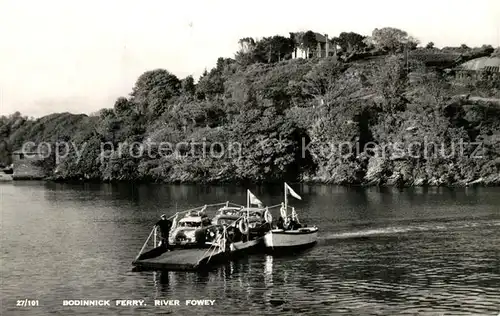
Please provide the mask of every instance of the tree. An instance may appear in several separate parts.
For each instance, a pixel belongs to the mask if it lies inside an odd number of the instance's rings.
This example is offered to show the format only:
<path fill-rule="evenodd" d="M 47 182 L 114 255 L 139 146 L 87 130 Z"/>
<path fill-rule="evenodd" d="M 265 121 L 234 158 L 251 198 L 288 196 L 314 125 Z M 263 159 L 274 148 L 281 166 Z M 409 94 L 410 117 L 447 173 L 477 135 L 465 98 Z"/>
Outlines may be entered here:
<path fill-rule="evenodd" d="M 156 111 L 163 106 L 166 106 L 166 102 L 172 97 L 179 94 L 181 83 L 177 77 L 164 69 L 155 69 L 157 70 L 148 71 L 144 73 L 138 78 L 131 94 L 131 100 L 136 106 L 138 113 L 145 114 L 151 111 Z"/>
<path fill-rule="evenodd" d="M 193 96 L 195 92 L 195 87 L 194 78 L 190 75 L 182 80 L 181 83 L 182 91 L 185 95 L 189 96 Z"/>
<path fill-rule="evenodd" d="M 432 42 L 430 42 L 426 45 L 426 49 L 433 49 L 434 47 L 434 43 Z"/>
<path fill-rule="evenodd" d="M 115 146 L 118 140 L 117 138 L 117 134 L 120 129 L 121 125 L 121 120 L 117 116 L 113 110 L 109 109 L 102 109 L 100 112 L 100 118 L 99 123 L 97 127 L 100 135 L 107 141 L 112 141 Z"/>
<path fill-rule="evenodd" d="M 308 59 L 311 51 L 315 51 L 317 47 L 317 42 L 315 33 L 313 31 L 309 30 L 310 31 L 305 32 L 302 38 L 302 45 L 305 50 L 306 50 L 306 55 Z"/>
<path fill-rule="evenodd" d="M 250 37 L 246 37 L 239 40 L 238 43 L 240 46 L 239 52 L 238 50 L 235 55 L 235 59 L 237 63 L 244 66 L 252 64 L 258 62 L 255 52 L 256 47 L 256 43 L 254 39 Z"/>
<path fill-rule="evenodd" d="M 359 51 L 365 48 L 366 44 L 362 41 L 365 39 L 365 36 L 352 32 L 341 32 L 338 38 L 334 38 L 343 51 L 350 53 L 355 51 Z"/>
<path fill-rule="evenodd" d="M 222 73 L 226 68 L 228 66 L 234 63 L 234 59 L 228 58 L 219 57 L 217 60 L 216 64 L 215 71 L 222 74 Z"/>
<path fill-rule="evenodd" d="M 256 49 L 260 55 L 260 59 L 266 61 L 269 63 L 280 61 L 288 57 L 289 58 L 294 49 L 294 43 L 292 39 L 283 37 L 283 36 L 276 35 L 274 36 L 264 38 L 256 44 L 257 48 Z"/>
<path fill-rule="evenodd" d="M 388 27 L 380 29 L 375 29 L 372 33 L 372 39 L 374 43 L 375 47 L 384 50 L 394 53 L 403 50 L 407 45 L 411 48 L 415 48 L 418 43 L 417 40 L 409 36 L 407 32 L 396 28 Z"/>
<path fill-rule="evenodd" d="M 381 65 L 374 71 L 371 79 L 376 92 L 383 97 L 383 103 L 381 104 L 382 110 L 388 113 L 393 113 L 404 109 L 407 101 L 404 96 L 408 83 L 407 71 L 405 68 L 404 62 L 395 56 L 388 56 L 383 65 Z"/>
<path fill-rule="evenodd" d="M 133 105 L 127 98 L 123 97 L 119 97 L 115 102 L 114 106 L 114 110 L 115 114 L 119 117 L 126 116 L 130 115 L 130 114 L 133 109 Z"/>
<path fill-rule="evenodd" d="M 12 162 L 12 146 L 5 140 L 7 139 L 0 139 L 0 167 L 2 167 L 9 166 Z"/>
<path fill-rule="evenodd" d="M 216 66 L 210 72 L 204 71 L 203 75 L 200 78 L 196 87 L 196 95 L 198 99 L 202 99 L 213 98 L 223 93 L 224 91 L 224 82 L 225 80 L 224 73 L 227 68 L 235 62 L 235 60 L 228 58 L 224 58 L 220 57 L 217 61 Z"/>
<path fill-rule="evenodd" d="M 251 38 L 246 38 L 240 39 L 239 43 L 241 47 L 240 48 L 236 55 L 236 59 L 239 64 L 246 65 L 260 62 L 263 63 L 272 63 L 291 58 L 291 54 L 293 53 L 295 46 L 294 39 L 276 35 L 271 37 L 266 37 L 259 41 L 255 41 Z"/>
<path fill-rule="evenodd" d="M 256 43 L 254 39 L 251 37 L 247 37 L 239 40 L 238 43 L 240 46 L 240 52 L 243 53 L 248 53 L 254 50 L 255 48 Z"/>
<path fill-rule="evenodd" d="M 481 48 L 484 52 L 488 54 L 492 54 L 495 50 L 492 45 L 483 44 Z"/>
<path fill-rule="evenodd" d="M 345 83 L 340 80 L 341 76 L 347 67 L 334 59 L 328 58 L 330 59 L 323 59 L 316 65 L 305 75 L 302 88 L 305 95 L 317 98 L 323 98 L 335 92 L 342 95 L 344 89 L 339 87 Z"/>
<path fill-rule="evenodd" d="M 294 49 L 305 49 L 303 46 L 303 40 L 304 32 L 298 32 L 294 33 L 290 32 L 290 37 L 292 40 L 294 45 Z"/>
<path fill-rule="evenodd" d="M 411 50 L 415 50 L 420 42 L 419 40 L 413 37 L 409 36 L 407 40 L 404 44 L 404 46 L 408 47 Z"/>

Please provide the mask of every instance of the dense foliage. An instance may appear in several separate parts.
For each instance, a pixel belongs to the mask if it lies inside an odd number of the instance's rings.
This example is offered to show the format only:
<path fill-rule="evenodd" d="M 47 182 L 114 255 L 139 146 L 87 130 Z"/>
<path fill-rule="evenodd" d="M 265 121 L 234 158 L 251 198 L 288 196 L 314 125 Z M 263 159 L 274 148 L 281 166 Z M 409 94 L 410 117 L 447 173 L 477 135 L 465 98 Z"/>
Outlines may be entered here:
<path fill-rule="evenodd" d="M 438 50 L 432 45 L 414 50 L 415 57 L 410 64 L 404 59 L 401 43 L 415 43 L 405 32 L 387 28 L 374 31 L 372 38 L 346 32 L 331 40 L 339 45 L 339 56 L 324 58 L 290 59 L 295 46 L 315 48 L 313 32 L 296 33 L 290 38 L 275 36 L 257 40 L 247 38 L 240 40 L 241 49 L 234 58 L 220 58 L 213 69 L 204 73 L 196 84 L 191 76 L 181 80 L 165 69 L 147 71 L 139 77 L 129 96 L 118 98 L 112 108 L 103 109 L 96 115 L 53 114 L 37 119 L 29 119 L 18 113 L 0 119 L 0 159 L 4 165 L 10 163 L 10 152 L 21 147 L 25 142 L 50 142 L 57 154 L 53 178 L 63 180 L 196 182 L 238 182 L 307 181 L 344 184 L 455 185 L 471 183 L 500 184 L 500 107 L 498 103 L 453 96 L 454 78 L 428 66 L 425 55 L 435 51 L 437 61 L 443 62 L 451 50 Z M 386 52 L 380 56 L 346 63 L 340 56 L 357 52 L 365 54 L 378 47 Z M 498 77 L 468 86 L 468 93 L 473 93 L 486 84 L 488 92 L 499 88 Z M 471 48 L 459 56 L 477 56 Z M 416 143 L 437 145 L 431 148 L 412 146 Z M 462 144 L 463 152 L 458 152 L 458 144 Z M 472 152 L 480 146 L 480 153 Z"/>

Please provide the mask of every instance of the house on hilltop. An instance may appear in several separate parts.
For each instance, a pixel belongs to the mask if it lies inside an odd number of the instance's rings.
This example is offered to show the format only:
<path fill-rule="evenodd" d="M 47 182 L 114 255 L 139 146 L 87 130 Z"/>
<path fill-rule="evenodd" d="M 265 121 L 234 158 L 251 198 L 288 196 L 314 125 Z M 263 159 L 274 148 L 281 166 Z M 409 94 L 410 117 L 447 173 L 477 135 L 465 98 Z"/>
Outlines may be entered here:
<path fill-rule="evenodd" d="M 336 55 L 336 51 L 337 47 L 330 41 L 327 34 L 322 35 L 322 34 L 315 32 L 314 35 L 316 46 L 314 49 L 306 48 L 300 45 L 296 45 L 296 46 L 292 55 L 292 59 L 302 58 L 327 57 Z M 301 33 L 290 33 L 291 37 L 297 42 L 300 42 L 300 39 L 294 38 Z"/>
<path fill-rule="evenodd" d="M 500 57 L 480 57 L 466 62 L 458 66 L 455 70 L 457 79 L 465 80 L 472 79 L 477 79 L 486 74 L 492 78 L 497 80 L 500 79 Z"/>

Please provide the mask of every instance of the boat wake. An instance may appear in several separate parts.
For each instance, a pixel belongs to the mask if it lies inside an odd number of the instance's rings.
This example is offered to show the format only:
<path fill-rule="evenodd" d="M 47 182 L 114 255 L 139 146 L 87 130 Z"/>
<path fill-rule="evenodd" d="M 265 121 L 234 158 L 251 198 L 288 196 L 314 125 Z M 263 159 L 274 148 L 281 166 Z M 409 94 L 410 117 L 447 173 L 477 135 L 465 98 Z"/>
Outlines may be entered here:
<path fill-rule="evenodd" d="M 401 226 L 366 229 L 355 231 L 350 231 L 335 233 L 329 233 L 322 236 L 318 236 L 318 239 L 322 240 L 341 239 L 357 238 L 400 234 L 416 232 L 435 231 L 447 231 L 464 229 L 480 227 L 484 228 L 491 227 L 500 226 L 500 221 L 475 221 L 477 222 L 459 223 L 435 224 L 419 225 Z"/>

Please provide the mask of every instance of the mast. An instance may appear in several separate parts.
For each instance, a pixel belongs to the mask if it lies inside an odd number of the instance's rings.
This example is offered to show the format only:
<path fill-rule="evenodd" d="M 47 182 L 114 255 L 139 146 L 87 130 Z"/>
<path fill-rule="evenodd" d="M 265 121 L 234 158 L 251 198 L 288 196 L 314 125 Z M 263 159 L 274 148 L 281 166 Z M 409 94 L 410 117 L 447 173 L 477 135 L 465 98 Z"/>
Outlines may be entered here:
<path fill-rule="evenodd" d="M 247 188 L 247 211 L 248 213 L 248 209 L 250 205 L 250 192 Z"/>
<path fill-rule="evenodd" d="M 284 199 L 285 203 L 284 201 L 285 205 L 285 216 L 286 218 L 288 204 L 287 195 L 287 185 L 285 181 L 284 186 Z"/>
<path fill-rule="evenodd" d="M 250 231 L 249 222 L 249 215 L 250 199 L 250 192 L 248 188 L 247 191 L 247 215 L 246 219 L 247 223 L 247 242 L 249 239 L 249 229 Z"/>

